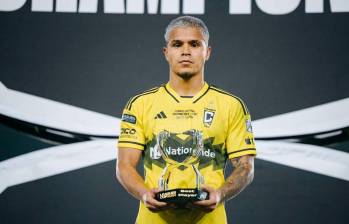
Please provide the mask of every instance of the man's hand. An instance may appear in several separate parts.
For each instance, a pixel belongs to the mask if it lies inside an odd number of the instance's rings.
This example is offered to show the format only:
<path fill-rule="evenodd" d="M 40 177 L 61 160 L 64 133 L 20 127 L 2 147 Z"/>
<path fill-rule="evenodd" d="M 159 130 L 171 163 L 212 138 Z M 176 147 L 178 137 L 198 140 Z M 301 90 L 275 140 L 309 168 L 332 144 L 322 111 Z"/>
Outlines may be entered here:
<path fill-rule="evenodd" d="M 145 192 L 142 196 L 142 200 L 145 205 L 150 211 L 154 212 L 158 212 L 163 211 L 169 209 L 176 208 L 176 206 L 172 204 L 167 203 L 158 201 L 155 198 L 155 194 L 160 191 L 156 189 L 152 189 L 152 190 Z"/>
<path fill-rule="evenodd" d="M 209 193 L 209 199 L 201 201 L 198 201 L 188 204 L 187 208 L 196 208 L 201 210 L 205 212 L 210 212 L 217 208 L 219 204 L 221 201 L 221 193 L 213 188 L 206 185 L 203 185 L 200 189 Z"/>

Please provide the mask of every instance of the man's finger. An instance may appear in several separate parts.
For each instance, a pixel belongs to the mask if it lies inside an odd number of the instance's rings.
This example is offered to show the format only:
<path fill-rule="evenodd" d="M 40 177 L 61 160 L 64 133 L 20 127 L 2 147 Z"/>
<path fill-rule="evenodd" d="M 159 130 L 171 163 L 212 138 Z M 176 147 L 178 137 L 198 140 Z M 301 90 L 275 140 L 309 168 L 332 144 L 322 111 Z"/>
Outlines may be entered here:
<path fill-rule="evenodd" d="M 215 205 L 216 203 L 214 200 L 210 199 L 208 200 L 206 200 L 193 202 L 193 205 L 202 206 L 208 206 Z"/>
<path fill-rule="evenodd" d="M 155 194 L 156 193 L 160 192 L 161 190 L 158 188 L 153 188 L 152 187 L 151 192 Z"/>
<path fill-rule="evenodd" d="M 151 197 L 148 197 L 147 202 L 148 203 L 156 207 L 166 207 L 168 204 L 164 202 L 157 201 L 157 200 Z"/>
<path fill-rule="evenodd" d="M 219 192 L 213 188 L 207 185 L 202 185 L 201 189 L 204 191 L 207 191 L 209 194 L 209 199 L 207 200 L 213 200 L 215 202 L 215 206 L 218 206 L 219 202 L 220 204 L 221 197 L 220 192 Z"/>
<path fill-rule="evenodd" d="M 168 204 L 164 202 L 160 202 L 153 198 L 151 194 L 152 193 L 148 194 L 150 193 L 147 193 L 143 195 L 142 198 L 142 199 L 145 204 L 149 204 L 155 207 L 162 207 L 167 205 Z"/>

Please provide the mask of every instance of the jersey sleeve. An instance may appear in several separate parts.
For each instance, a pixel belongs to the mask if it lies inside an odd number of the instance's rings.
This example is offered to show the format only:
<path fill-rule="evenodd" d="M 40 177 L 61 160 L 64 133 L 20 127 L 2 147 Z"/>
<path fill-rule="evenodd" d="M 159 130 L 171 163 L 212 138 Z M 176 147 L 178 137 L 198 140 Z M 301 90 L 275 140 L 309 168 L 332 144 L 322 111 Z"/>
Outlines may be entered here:
<path fill-rule="evenodd" d="M 232 105 L 229 111 L 230 111 L 229 117 L 228 132 L 226 142 L 227 153 L 229 159 L 238 157 L 246 155 L 256 155 L 256 150 L 253 132 L 252 131 L 251 117 L 246 107 L 242 101 L 238 101 Z"/>
<path fill-rule="evenodd" d="M 145 139 L 143 125 L 142 121 L 143 111 L 141 100 L 138 100 L 132 103 L 132 97 L 126 106 L 123 111 L 121 122 L 120 134 L 118 143 L 118 147 L 122 147 L 133 148 L 143 150 L 145 145 Z"/>

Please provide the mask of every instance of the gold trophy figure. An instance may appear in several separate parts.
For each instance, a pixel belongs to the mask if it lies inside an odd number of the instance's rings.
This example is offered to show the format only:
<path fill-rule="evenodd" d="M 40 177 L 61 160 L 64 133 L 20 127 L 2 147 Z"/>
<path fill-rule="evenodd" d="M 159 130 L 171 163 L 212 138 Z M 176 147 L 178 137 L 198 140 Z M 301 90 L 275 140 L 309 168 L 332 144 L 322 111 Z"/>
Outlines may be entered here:
<path fill-rule="evenodd" d="M 182 133 L 171 133 L 166 130 L 160 132 L 157 137 L 157 145 L 155 146 L 160 153 L 166 164 L 160 177 L 158 182 L 158 186 L 161 191 L 156 194 L 156 199 L 160 201 L 167 202 L 171 202 L 176 204 L 180 207 L 184 207 L 187 202 L 191 201 L 204 200 L 208 198 L 208 192 L 202 191 L 201 186 L 204 182 L 204 178 L 199 171 L 196 165 L 199 161 L 199 158 L 204 148 L 202 132 L 197 130 L 193 129 Z M 168 185 L 171 174 L 176 169 L 181 166 L 191 167 L 195 173 L 196 181 L 196 188 L 181 188 L 169 189 Z M 192 138 L 192 146 L 190 149 L 186 148 L 187 153 L 183 153 L 182 161 L 175 160 L 171 154 L 171 148 L 169 142 L 171 138 L 171 135 L 177 135 L 179 134 L 186 135 L 190 135 Z M 172 176 L 171 178 L 176 178 Z"/>

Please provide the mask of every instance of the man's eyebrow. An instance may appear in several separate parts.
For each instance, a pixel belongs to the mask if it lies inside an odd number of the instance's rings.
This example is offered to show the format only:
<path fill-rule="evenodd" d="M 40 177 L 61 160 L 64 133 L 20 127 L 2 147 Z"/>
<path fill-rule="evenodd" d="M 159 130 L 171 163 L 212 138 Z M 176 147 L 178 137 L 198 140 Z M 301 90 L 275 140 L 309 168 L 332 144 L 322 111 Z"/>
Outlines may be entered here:
<path fill-rule="evenodd" d="M 197 39 L 195 39 L 187 41 L 190 43 L 195 42 L 201 42 L 201 41 Z M 170 41 L 171 43 L 180 42 L 181 43 L 185 41 L 179 40 L 172 40 Z"/>
<path fill-rule="evenodd" d="M 184 41 L 178 40 L 172 40 L 171 43 L 178 42 L 182 42 Z"/>

